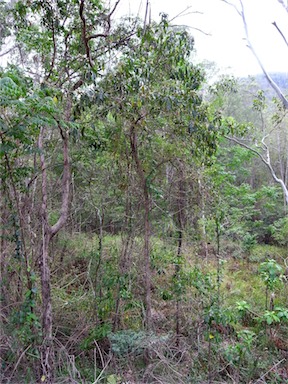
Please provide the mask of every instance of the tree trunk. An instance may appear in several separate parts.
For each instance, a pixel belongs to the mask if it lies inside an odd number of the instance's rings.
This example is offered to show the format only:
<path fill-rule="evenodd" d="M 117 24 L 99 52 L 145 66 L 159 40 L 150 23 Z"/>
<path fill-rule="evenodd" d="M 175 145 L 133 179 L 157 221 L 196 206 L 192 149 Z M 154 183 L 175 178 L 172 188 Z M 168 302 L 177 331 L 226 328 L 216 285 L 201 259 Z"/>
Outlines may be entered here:
<path fill-rule="evenodd" d="M 131 192 L 128 187 L 126 192 L 125 213 L 125 223 L 122 229 L 122 248 L 118 268 L 118 272 L 119 276 L 123 276 L 127 277 L 127 272 L 130 267 L 131 250 L 133 246 L 134 232 L 133 233 L 132 216 L 133 214 L 132 209 Z M 118 283 L 117 296 L 115 302 L 115 314 L 113 322 L 113 332 L 115 332 L 120 328 L 122 318 L 121 313 L 121 306 L 122 302 L 121 297 L 121 292 L 122 284 L 119 279 Z M 130 178 L 130 166 L 128 165 L 127 169 L 127 173 Z"/>
<path fill-rule="evenodd" d="M 178 195 L 177 198 L 177 216 L 176 218 L 178 230 L 177 243 L 177 262 L 175 266 L 175 277 L 177 286 L 176 287 L 176 330 L 175 328 L 176 334 L 176 345 L 179 346 L 180 324 L 180 314 L 181 294 L 182 296 L 181 287 L 181 281 L 180 283 L 181 275 L 182 253 L 184 222 L 185 195 L 185 184 L 182 165 L 180 162 L 179 167 Z"/>
<path fill-rule="evenodd" d="M 8 301 L 7 282 L 7 248 L 8 250 L 7 243 L 7 235 L 5 227 L 7 226 L 8 214 L 7 209 L 7 205 L 5 204 L 5 200 L 4 187 L 1 185 L 4 184 L 2 180 L 0 180 L 1 184 L 0 185 L 0 203 L 1 221 L 0 234 L 1 232 L 0 247 L 0 339 L 4 334 L 4 319 L 6 315 Z M 4 348 L 0 348 L 0 360 L 4 362 Z"/>
<path fill-rule="evenodd" d="M 50 265 L 49 252 L 49 244 L 54 235 L 56 235 L 66 222 L 68 215 L 70 180 L 70 170 L 68 144 L 68 133 L 64 133 L 60 126 L 58 126 L 62 139 L 63 161 L 62 192 L 62 202 L 60 212 L 60 216 L 57 222 L 51 227 L 48 222 L 48 208 L 47 203 L 48 197 L 47 174 L 47 169 L 43 147 L 44 133 L 44 128 L 41 128 L 38 140 L 38 146 L 40 153 L 40 157 L 42 180 L 42 199 L 41 214 L 42 228 L 41 267 L 41 283 L 42 305 L 42 337 L 43 337 L 41 349 L 41 383 L 53 384 L 54 380 L 54 361 L 53 338 L 53 321 L 52 310 L 51 287 Z"/>
<path fill-rule="evenodd" d="M 205 201 L 205 189 L 202 182 L 202 176 L 203 175 L 199 174 L 198 179 L 199 188 L 201 203 L 201 217 L 202 221 L 201 225 L 202 237 L 202 242 L 201 240 L 203 250 L 204 252 L 205 258 L 208 259 L 208 244 L 207 240 L 206 221 L 206 217 L 205 210 L 206 212 Z M 203 173 L 203 168 L 199 171 Z"/>
<path fill-rule="evenodd" d="M 53 345 L 52 322 L 52 312 L 51 289 L 51 282 L 49 260 L 49 252 L 50 234 L 46 225 L 43 222 L 42 227 L 42 236 L 41 273 L 41 282 L 42 304 L 42 329 L 43 339 L 41 349 L 41 375 L 42 373 L 41 381 L 45 383 L 53 383 L 54 375 L 54 354 Z"/>
<path fill-rule="evenodd" d="M 147 330 L 151 330 L 152 320 L 151 315 L 152 311 L 151 292 L 151 273 L 150 250 L 150 195 L 149 191 L 148 184 L 143 166 L 139 157 L 138 148 L 136 129 L 136 124 L 131 126 L 130 135 L 130 143 L 132 155 L 136 168 L 137 173 L 139 178 L 142 191 L 143 203 L 144 207 L 144 251 L 143 255 L 144 269 L 144 274 L 145 296 L 144 300 L 145 304 L 145 327 Z"/>
<path fill-rule="evenodd" d="M 145 307 L 146 311 L 145 326 L 147 330 L 151 330 L 151 313 L 152 309 L 151 296 L 151 276 L 150 253 L 150 198 L 147 184 L 145 179 L 145 183 L 143 187 L 144 203 L 144 210 L 145 208 L 144 217 L 145 226 L 144 233 L 144 252 L 145 274 Z"/>

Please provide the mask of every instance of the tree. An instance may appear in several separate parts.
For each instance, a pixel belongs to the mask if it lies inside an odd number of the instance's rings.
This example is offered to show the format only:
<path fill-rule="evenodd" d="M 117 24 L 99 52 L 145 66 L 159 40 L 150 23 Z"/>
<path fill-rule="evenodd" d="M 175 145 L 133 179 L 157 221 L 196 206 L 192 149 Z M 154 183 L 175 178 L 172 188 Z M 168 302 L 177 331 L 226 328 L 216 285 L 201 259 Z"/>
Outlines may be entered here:
<path fill-rule="evenodd" d="M 143 211 L 144 243 L 143 259 L 145 282 L 145 302 L 146 314 L 145 318 L 147 330 L 151 328 L 151 282 L 150 247 L 151 225 L 151 211 L 154 195 L 160 193 L 154 185 L 156 178 L 162 173 L 167 163 L 173 164 L 176 160 L 183 161 L 188 156 L 201 156 L 208 158 L 214 150 L 218 135 L 219 115 L 210 114 L 208 104 L 203 103 L 198 91 L 203 80 L 201 71 L 188 60 L 193 46 L 193 42 L 185 30 L 174 28 L 168 24 L 166 15 L 163 15 L 161 23 L 157 25 L 152 24 L 143 29 L 139 27 L 137 35 L 124 52 L 117 65 L 111 69 L 96 88 L 96 100 L 101 93 L 103 100 L 96 109 L 96 115 L 101 114 L 110 119 L 112 149 L 132 165 L 137 176 Z"/>
<path fill-rule="evenodd" d="M 265 131 L 255 148 L 254 149 L 251 145 L 247 144 L 235 137 L 230 137 L 229 139 L 240 145 L 241 145 L 255 153 L 267 167 L 274 181 L 280 185 L 283 192 L 285 203 L 287 206 L 288 200 L 288 190 L 285 177 L 285 171 L 283 171 L 283 165 L 280 174 L 277 174 L 276 168 L 271 159 L 269 143 L 267 145 L 267 140 L 283 118 L 285 114 L 285 111 L 288 107 L 288 100 L 281 89 L 267 71 L 256 51 L 249 36 L 249 27 L 246 20 L 245 9 L 243 1 L 239 0 L 239 8 L 234 4 L 226 0 L 221 0 L 234 7 L 241 18 L 243 23 L 245 34 L 245 38 L 248 46 L 258 63 L 271 88 L 274 90 L 282 105 L 279 109 L 280 112 L 276 120 L 275 124 L 270 131 Z M 281 39 L 283 39 L 288 49 L 288 44 L 285 36 L 279 27 L 276 22 L 272 22 L 278 33 Z M 264 104 L 265 103 L 258 98 L 257 107 L 259 111 L 263 110 Z M 287 13 L 287 7 L 283 1 L 279 0 L 279 1 Z"/>
<path fill-rule="evenodd" d="M 82 0 L 78 3 L 72 0 L 62 1 L 26 1 L 20 1 L 5 8 L 6 17 L 13 20 L 10 30 L 6 29 L 6 35 L 11 35 L 16 44 L 7 52 L 13 55 L 13 59 L 20 68 L 33 79 L 33 86 L 45 97 L 51 98 L 49 104 L 51 109 L 47 112 L 53 120 L 43 122 L 39 119 L 34 137 L 38 147 L 40 159 L 41 189 L 42 193 L 41 216 L 41 260 L 42 326 L 43 338 L 41 360 L 41 381 L 49 383 L 53 383 L 53 365 L 54 361 L 53 346 L 51 288 L 49 245 L 52 239 L 66 223 L 68 215 L 70 188 L 69 132 L 77 127 L 73 122 L 73 111 L 75 100 L 79 94 L 80 89 L 92 83 L 103 69 L 107 54 L 123 43 L 129 35 L 133 34 L 133 25 L 130 31 L 125 30 L 120 34 L 112 32 L 111 18 L 119 2 L 118 0 L 109 11 L 100 1 L 88 1 Z M 58 218 L 54 224 L 49 224 L 49 197 L 47 171 L 48 166 L 45 157 L 45 147 L 49 136 L 54 135 L 53 128 L 57 128 L 62 148 L 62 157 L 63 163 L 61 200 Z M 34 113 L 46 111 L 46 106 L 41 104 Z"/>
<path fill-rule="evenodd" d="M 48 125 L 52 127 L 61 123 L 60 114 L 52 98 L 40 89 L 33 86 L 32 81 L 13 67 L 1 73 L 1 158 L 5 172 L 2 177 L 2 192 L 7 191 L 11 203 L 10 207 L 12 215 L 16 215 L 15 224 L 19 229 L 17 237 L 17 247 L 19 254 L 19 261 L 24 260 L 27 283 L 28 296 L 32 303 L 35 290 L 32 277 L 35 260 L 29 256 L 33 242 L 32 238 L 35 234 L 35 228 L 31 229 L 28 217 L 32 214 L 30 204 L 30 188 L 36 178 L 35 174 L 36 170 L 31 164 L 29 157 L 31 153 L 36 154 L 35 149 L 37 145 L 37 136 L 39 135 L 39 149 L 42 150 L 42 143 L 43 127 L 39 133 L 39 127 Z M 46 240 L 46 227 L 43 234 L 42 257 L 41 272 L 43 315 L 42 319 L 43 323 L 42 330 L 45 342 L 47 338 L 52 338 L 52 328 L 48 249 L 49 241 Z M 62 212 L 57 224 L 53 229 L 49 227 L 52 237 L 63 226 L 67 212 L 67 195 L 66 191 L 69 182 L 68 175 L 63 176 L 63 197 Z M 43 155 L 41 153 L 43 178 L 42 186 L 43 194 L 43 204 L 47 204 L 47 192 L 45 174 L 46 170 L 43 159 Z M 47 205 L 42 207 L 42 215 L 47 215 Z M 2 267 L 8 263 L 3 256 Z M 67 144 L 64 150 L 67 157 Z M 35 257 L 35 249 L 31 253 Z M 33 306 L 31 306 L 31 315 L 33 312 Z M 59 119 L 57 124 L 57 115 Z"/>

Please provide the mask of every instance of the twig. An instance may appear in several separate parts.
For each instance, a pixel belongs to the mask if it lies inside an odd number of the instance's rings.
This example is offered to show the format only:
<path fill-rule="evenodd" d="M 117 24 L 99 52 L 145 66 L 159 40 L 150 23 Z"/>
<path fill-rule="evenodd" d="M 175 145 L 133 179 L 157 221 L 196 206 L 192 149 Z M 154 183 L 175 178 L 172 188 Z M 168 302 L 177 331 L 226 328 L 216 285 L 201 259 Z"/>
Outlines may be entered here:
<path fill-rule="evenodd" d="M 19 365 L 22 358 L 29 349 L 30 349 L 31 345 L 31 343 L 21 354 L 16 364 L 15 365 L 11 375 L 10 376 L 7 382 L 7 384 L 9 384 L 10 383 L 12 378 L 14 374 L 17 369 L 18 365 Z"/>
<path fill-rule="evenodd" d="M 283 179 L 282 179 L 277 176 L 270 159 L 269 149 L 267 145 L 266 145 L 264 141 L 266 137 L 266 135 L 261 141 L 263 146 L 261 149 L 266 152 L 267 159 L 265 159 L 263 155 L 258 151 L 235 138 L 234 137 L 224 136 L 225 138 L 238 144 L 256 154 L 263 162 L 268 168 L 275 182 L 281 185 L 282 190 L 285 197 L 285 200 L 288 205 L 288 189 Z"/>
<path fill-rule="evenodd" d="M 184 27 L 188 29 L 188 28 L 191 29 L 198 31 L 207 36 L 211 36 L 213 34 L 203 31 L 203 30 L 199 28 L 186 25 L 175 25 L 178 26 Z"/>
<path fill-rule="evenodd" d="M 108 366 L 112 358 L 111 355 L 109 359 L 107 362 L 100 373 L 97 378 L 92 384 L 97 384 L 100 380 Z"/>
<path fill-rule="evenodd" d="M 179 17 L 181 17 L 191 14 L 203 14 L 203 12 L 198 11 L 194 11 L 186 13 L 188 10 L 192 8 L 192 6 L 187 6 L 184 10 L 180 12 L 175 16 L 171 19 L 169 20 L 169 24 L 170 23 L 174 20 Z"/>
<path fill-rule="evenodd" d="M 2 53 L 0 53 L 0 57 L 2 57 L 14 50 L 16 47 L 17 49 L 17 46 L 13 46 L 13 47 Z"/>
<path fill-rule="evenodd" d="M 233 7 L 240 16 L 242 17 L 241 13 L 235 4 L 234 4 L 227 0 L 222 0 L 223 2 Z"/>
<path fill-rule="evenodd" d="M 286 3 L 286 6 L 283 0 L 278 0 L 278 1 L 284 8 L 288 13 L 288 6 Z"/>
<path fill-rule="evenodd" d="M 256 381 L 255 380 L 254 384 L 260 383 L 264 377 L 265 377 L 274 369 L 284 361 L 287 359 L 284 358 L 282 359 L 275 364 L 266 372 Z"/>
<path fill-rule="evenodd" d="M 102 367 L 106 366 L 105 365 L 105 364 L 102 352 L 96 340 L 94 340 L 94 343 L 98 351 L 101 361 Z"/>
<path fill-rule="evenodd" d="M 278 26 L 275 21 L 273 23 L 272 21 L 272 26 L 273 24 L 283 39 L 287 47 L 288 47 L 288 43 L 286 38 L 282 31 L 281 30 Z"/>
<path fill-rule="evenodd" d="M 115 11 L 121 0 L 117 0 L 114 5 L 114 6 L 108 15 L 109 21 L 111 18 L 111 17 Z"/>

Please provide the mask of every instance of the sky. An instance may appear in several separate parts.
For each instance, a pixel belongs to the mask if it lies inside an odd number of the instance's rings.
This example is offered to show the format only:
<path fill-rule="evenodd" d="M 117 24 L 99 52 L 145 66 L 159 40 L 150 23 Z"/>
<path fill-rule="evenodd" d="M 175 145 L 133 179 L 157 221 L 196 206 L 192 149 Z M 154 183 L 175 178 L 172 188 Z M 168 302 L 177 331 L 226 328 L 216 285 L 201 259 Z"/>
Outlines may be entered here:
<path fill-rule="evenodd" d="M 167 13 L 174 24 L 187 26 L 195 39 L 197 61 L 207 60 L 214 62 L 225 72 L 241 76 L 253 75 L 262 72 L 245 40 L 244 28 L 240 17 L 234 8 L 221 0 L 150 0 L 151 14 L 153 20 L 160 20 L 159 14 L 163 12 Z M 288 72 L 288 49 L 280 35 L 272 24 L 275 20 L 282 31 L 288 37 L 288 14 L 278 0 L 243 0 L 248 27 L 250 40 L 266 68 L 269 72 Z M 143 18 L 145 13 L 146 0 L 121 0 L 115 16 L 119 18 L 123 15 L 138 15 Z M 232 2 L 239 7 L 239 0 L 229 0 Z M 184 11 L 184 13 L 174 19 L 179 14 Z"/>

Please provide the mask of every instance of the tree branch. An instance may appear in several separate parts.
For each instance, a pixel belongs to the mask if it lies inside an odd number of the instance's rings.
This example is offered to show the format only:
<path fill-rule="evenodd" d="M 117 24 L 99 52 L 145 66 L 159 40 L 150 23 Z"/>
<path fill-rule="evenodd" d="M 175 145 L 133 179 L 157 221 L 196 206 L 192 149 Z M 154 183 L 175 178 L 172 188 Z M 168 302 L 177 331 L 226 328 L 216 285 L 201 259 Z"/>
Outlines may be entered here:
<path fill-rule="evenodd" d="M 85 48 L 86 54 L 89 64 L 92 69 L 94 68 L 94 65 L 91 58 L 90 49 L 88 42 L 87 34 L 86 19 L 84 14 L 84 10 L 85 0 L 80 0 L 79 11 L 80 18 L 82 22 L 82 37 Z"/>
<path fill-rule="evenodd" d="M 188 28 L 191 29 L 195 30 L 202 33 L 203 34 L 207 36 L 211 36 L 211 33 L 208 33 L 199 28 L 186 25 L 179 25 L 182 27 L 184 27 L 188 29 Z M 178 23 L 176 26 L 179 26 Z"/>
<path fill-rule="evenodd" d="M 40 153 L 40 162 L 41 166 L 42 182 L 41 187 L 42 191 L 42 195 L 41 214 L 43 219 L 45 223 L 45 225 L 48 225 L 47 201 L 47 169 L 45 159 L 43 144 L 44 129 L 45 128 L 41 127 L 38 139 L 38 146 Z"/>
<path fill-rule="evenodd" d="M 278 1 L 284 8 L 288 13 L 288 4 L 285 5 L 284 1 L 282 0 L 278 0 Z"/>
<path fill-rule="evenodd" d="M 282 102 L 285 109 L 288 109 L 288 100 L 284 95 L 281 90 L 278 86 L 274 81 L 266 70 L 262 62 L 253 46 L 249 37 L 248 27 L 247 25 L 244 7 L 242 0 L 239 0 L 241 8 L 241 10 L 238 9 L 235 5 L 231 3 L 227 0 L 221 0 L 224 2 L 233 7 L 241 17 L 243 22 L 245 34 L 245 39 L 246 37 L 247 44 L 257 61 L 266 79 L 281 101 Z M 282 3 L 280 0 L 277 1 L 279 1 Z"/>
<path fill-rule="evenodd" d="M 2 57 L 14 50 L 14 49 L 19 47 L 16 46 L 14 46 L 12 47 L 6 51 L 2 53 L 0 53 L 0 57 Z"/>
<path fill-rule="evenodd" d="M 226 139 L 232 141 L 241 146 L 256 154 L 267 166 L 267 162 L 261 153 L 253 148 L 247 145 L 236 138 L 234 137 L 224 136 Z"/>
<path fill-rule="evenodd" d="M 183 17 L 191 14 L 203 14 L 203 12 L 199 11 L 192 11 L 186 12 L 192 8 L 192 6 L 187 6 L 186 9 L 180 12 L 175 16 L 171 19 L 169 20 L 169 24 L 170 23 L 175 20 L 175 19 L 179 17 Z"/>
<path fill-rule="evenodd" d="M 80 18 L 82 22 L 82 37 L 85 48 L 86 54 L 89 64 L 92 69 L 94 68 L 94 64 L 91 55 L 91 53 L 89 45 L 89 41 L 93 39 L 100 38 L 106 38 L 109 36 L 111 27 L 111 17 L 115 11 L 121 0 L 117 0 L 114 5 L 114 6 L 107 16 L 105 14 L 106 27 L 104 31 L 105 32 L 88 35 L 87 32 L 87 25 L 85 16 L 84 12 L 85 4 L 85 0 L 80 0 L 79 8 L 79 12 Z"/>
<path fill-rule="evenodd" d="M 275 83 L 266 70 L 263 64 L 253 46 L 250 40 L 248 30 L 245 14 L 244 8 L 242 0 L 239 0 L 241 5 L 241 15 L 244 26 L 245 33 L 248 46 L 256 59 L 262 71 L 268 82 L 272 88 L 280 99 L 286 109 L 288 109 L 288 101 L 276 83 Z"/>
<path fill-rule="evenodd" d="M 288 43 L 286 38 L 282 31 L 281 30 L 278 26 L 276 22 L 274 22 L 276 21 L 272 22 L 272 26 L 273 24 L 283 39 L 287 47 L 288 47 Z"/>
<path fill-rule="evenodd" d="M 52 237 L 63 227 L 67 220 L 69 207 L 69 203 L 70 181 L 70 165 L 69 161 L 68 140 L 68 134 L 63 132 L 60 126 L 59 127 L 63 143 L 63 165 L 62 188 L 62 201 L 61 205 L 60 216 L 58 220 L 50 229 L 51 237 Z"/>
<path fill-rule="evenodd" d="M 231 3 L 227 0 L 222 0 L 223 2 L 233 7 L 240 16 L 242 17 L 241 12 L 240 10 L 239 12 L 239 10 L 236 6 L 235 4 Z"/>
<path fill-rule="evenodd" d="M 47 81 L 50 77 L 53 71 L 55 63 L 57 50 L 56 40 L 55 33 L 54 20 L 52 23 L 52 33 L 53 49 L 53 53 L 50 68 L 49 73 L 47 75 L 45 80 Z"/>
<path fill-rule="evenodd" d="M 151 7 L 149 0 L 146 0 L 145 16 L 144 19 L 143 31 L 143 35 L 145 35 L 147 23 L 148 13 L 149 7 Z"/>
<path fill-rule="evenodd" d="M 114 13 L 117 8 L 117 7 L 119 4 L 121 0 L 117 0 L 114 5 L 114 6 L 108 15 L 109 20 L 111 20 L 111 17 Z"/>
<path fill-rule="evenodd" d="M 287 360 L 284 358 L 282 359 L 276 363 L 266 372 L 262 375 L 261 376 L 258 380 L 256 380 L 254 384 L 261 383 L 263 383 L 264 378 L 272 371 L 283 362 Z"/>
<path fill-rule="evenodd" d="M 227 139 L 234 142 L 243 147 L 256 154 L 268 168 L 272 176 L 272 177 L 276 183 L 280 184 L 282 190 L 285 197 L 286 204 L 288 204 L 288 189 L 286 185 L 283 180 L 283 179 L 278 178 L 271 163 L 270 158 L 269 149 L 265 142 L 264 141 L 267 136 L 264 137 L 261 141 L 262 145 L 263 143 L 264 149 L 262 150 L 266 151 L 267 157 L 267 161 L 264 157 L 260 152 L 242 142 L 238 139 L 234 137 L 224 136 Z"/>
<path fill-rule="evenodd" d="M 53 47 L 53 51 L 51 63 L 50 68 L 48 75 L 47 75 L 45 80 L 47 81 L 52 74 L 54 67 L 56 58 L 57 48 L 56 42 L 55 29 L 54 20 L 53 18 L 52 25 L 52 35 Z"/>

